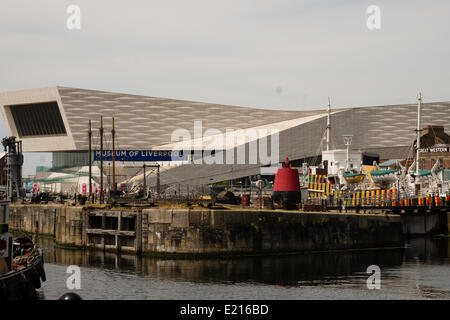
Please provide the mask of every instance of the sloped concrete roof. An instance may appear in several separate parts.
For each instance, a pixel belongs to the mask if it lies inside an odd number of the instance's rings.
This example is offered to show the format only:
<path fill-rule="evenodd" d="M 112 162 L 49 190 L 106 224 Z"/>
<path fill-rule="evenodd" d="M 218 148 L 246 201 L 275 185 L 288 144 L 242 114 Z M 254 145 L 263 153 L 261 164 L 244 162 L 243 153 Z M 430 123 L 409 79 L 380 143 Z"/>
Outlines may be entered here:
<path fill-rule="evenodd" d="M 214 128 L 225 132 L 225 128 L 236 129 L 245 129 L 325 113 L 325 110 L 315 111 L 288 111 L 270 110 L 197 102 L 99 91 L 61 87 L 57 87 L 60 95 L 65 114 L 68 120 L 77 150 L 86 150 L 88 146 L 87 133 L 88 120 L 91 119 L 93 128 L 98 132 L 100 115 L 104 116 L 105 133 L 109 133 L 111 126 L 111 117 L 115 117 L 115 122 L 117 141 L 117 149 L 139 149 L 146 150 L 171 143 L 171 133 L 177 129 L 187 129 L 194 138 L 194 121 L 202 121 L 203 130 Z"/>
<path fill-rule="evenodd" d="M 227 129 L 276 128 L 280 130 L 280 159 L 289 156 L 292 160 L 319 155 L 323 144 L 324 131 L 326 127 L 326 110 L 304 111 L 286 111 L 251 108 L 137 95 L 63 87 L 46 88 L 6 92 L 0 93 L 0 109 L 5 119 L 9 134 L 18 136 L 14 126 L 14 121 L 7 110 L 10 105 L 56 101 L 60 110 L 67 135 L 21 137 L 24 151 L 71 151 L 88 149 L 88 120 L 92 121 L 94 150 L 99 144 L 99 135 L 98 131 L 100 116 L 104 116 L 105 140 L 105 149 L 111 148 L 111 117 L 115 117 L 116 129 L 116 149 L 137 150 L 154 150 L 170 148 L 172 132 L 177 129 L 187 129 L 194 139 L 194 121 L 202 120 L 203 131 L 214 128 L 223 132 Z M 377 149 L 395 158 L 402 158 L 407 149 L 414 142 L 417 117 L 417 106 L 413 98 L 410 104 L 333 109 L 331 120 L 331 149 L 344 148 L 342 134 L 353 134 L 352 149 L 369 150 Z M 422 127 L 429 125 L 443 125 L 446 132 L 450 132 L 450 102 L 432 102 L 422 104 Z M 404 147 L 400 150 L 388 149 L 393 147 Z"/>

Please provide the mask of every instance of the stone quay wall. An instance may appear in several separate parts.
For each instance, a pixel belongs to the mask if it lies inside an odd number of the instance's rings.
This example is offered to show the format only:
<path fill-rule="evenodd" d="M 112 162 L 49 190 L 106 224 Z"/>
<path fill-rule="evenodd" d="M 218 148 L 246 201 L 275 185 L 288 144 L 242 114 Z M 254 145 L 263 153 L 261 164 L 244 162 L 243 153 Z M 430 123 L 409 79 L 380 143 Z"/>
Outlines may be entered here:
<path fill-rule="evenodd" d="M 403 246 L 403 229 L 400 216 L 344 213 L 318 213 L 265 210 L 226 210 L 153 208 L 138 210 L 114 210 L 56 205 L 14 205 L 11 208 L 10 228 L 54 237 L 59 244 L 112 251 L 125 251 L 152 254 L 240 254 L 291 252 L 345 249 L 356 249 Z"/>

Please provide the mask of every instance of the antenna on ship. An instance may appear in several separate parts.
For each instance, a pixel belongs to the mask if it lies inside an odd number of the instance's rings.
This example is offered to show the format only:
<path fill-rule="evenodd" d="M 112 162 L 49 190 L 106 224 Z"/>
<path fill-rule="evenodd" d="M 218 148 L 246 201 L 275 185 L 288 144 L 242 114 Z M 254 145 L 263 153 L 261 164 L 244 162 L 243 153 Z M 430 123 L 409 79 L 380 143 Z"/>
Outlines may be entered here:
<path fill-rule="evenodd" d="M 416 133 L 417 137 L 416 142 L 416 170 L 415 174 L 416 192 L 419 190 L 420 184 L 420 172 L 419 153 L 420 145 L 421 125 L 421 110 L 422 96 L 421 92 L 419 92 L 417 97 L 418 101 L 417 122 L 417 126 Z"/>
<path fill-rule="evenodd" d="M 327 122 L 326 129 L 322 134 L 321 138 L 320 143 L 317 149 L 317 153 L 330 150 L 330 142 L 331 122 L 331 104 L 330 97 L 328 97 L 327 114 Z M 312 164 L 315 164 L 318 157 L 319 156 L 315 156 L 312 161 Z M 325 139 L 326 146 L 324 151 L 324 148 L 323 143 Z M 321 161 L 322 165 L 323 163 L 323 158 Z"/>
<path fill-rule="evenodd" d="M 345 147 L 346 145 L 346 171 L 350 170 L 349 169 L 350 155 L 350 147 L 352 140 L 353 135 L 343 135 L 344 141 Z"/>

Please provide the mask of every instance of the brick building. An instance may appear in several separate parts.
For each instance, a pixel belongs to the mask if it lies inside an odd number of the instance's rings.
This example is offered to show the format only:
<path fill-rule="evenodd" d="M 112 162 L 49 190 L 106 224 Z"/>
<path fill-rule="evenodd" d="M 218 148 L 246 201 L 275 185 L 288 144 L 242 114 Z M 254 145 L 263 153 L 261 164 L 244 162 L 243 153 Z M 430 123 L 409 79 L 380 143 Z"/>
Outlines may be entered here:
<path fill-rule="evenodd" d="M 439 161 L 439 168 L 450 168 L 450 135 L 444 132 L 444 127 L 436 125 L 430 125 L 425 127 L 423 131 L 423 135 L 421 137 L 420 144 L 421 148 L 419 149 L 420 157 L 420 169 L 430 170 L 435 163 Z"/>

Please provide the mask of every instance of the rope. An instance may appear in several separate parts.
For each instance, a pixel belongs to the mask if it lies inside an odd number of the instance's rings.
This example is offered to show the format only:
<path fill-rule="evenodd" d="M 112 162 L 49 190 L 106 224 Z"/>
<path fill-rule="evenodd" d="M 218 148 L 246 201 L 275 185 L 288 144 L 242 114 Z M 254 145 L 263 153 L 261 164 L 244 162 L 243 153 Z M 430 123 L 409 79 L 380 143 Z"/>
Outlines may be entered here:
<path fill-rule="evenodd" d="M 29 265 L 33 264 L 36 260 L 40 258 L 40 253 L 39 251 L 35 246 L 31 251 L 29 255 L 24 255 L 15 257 L 13 260 L 13 264 L 18 265 Z"/>

